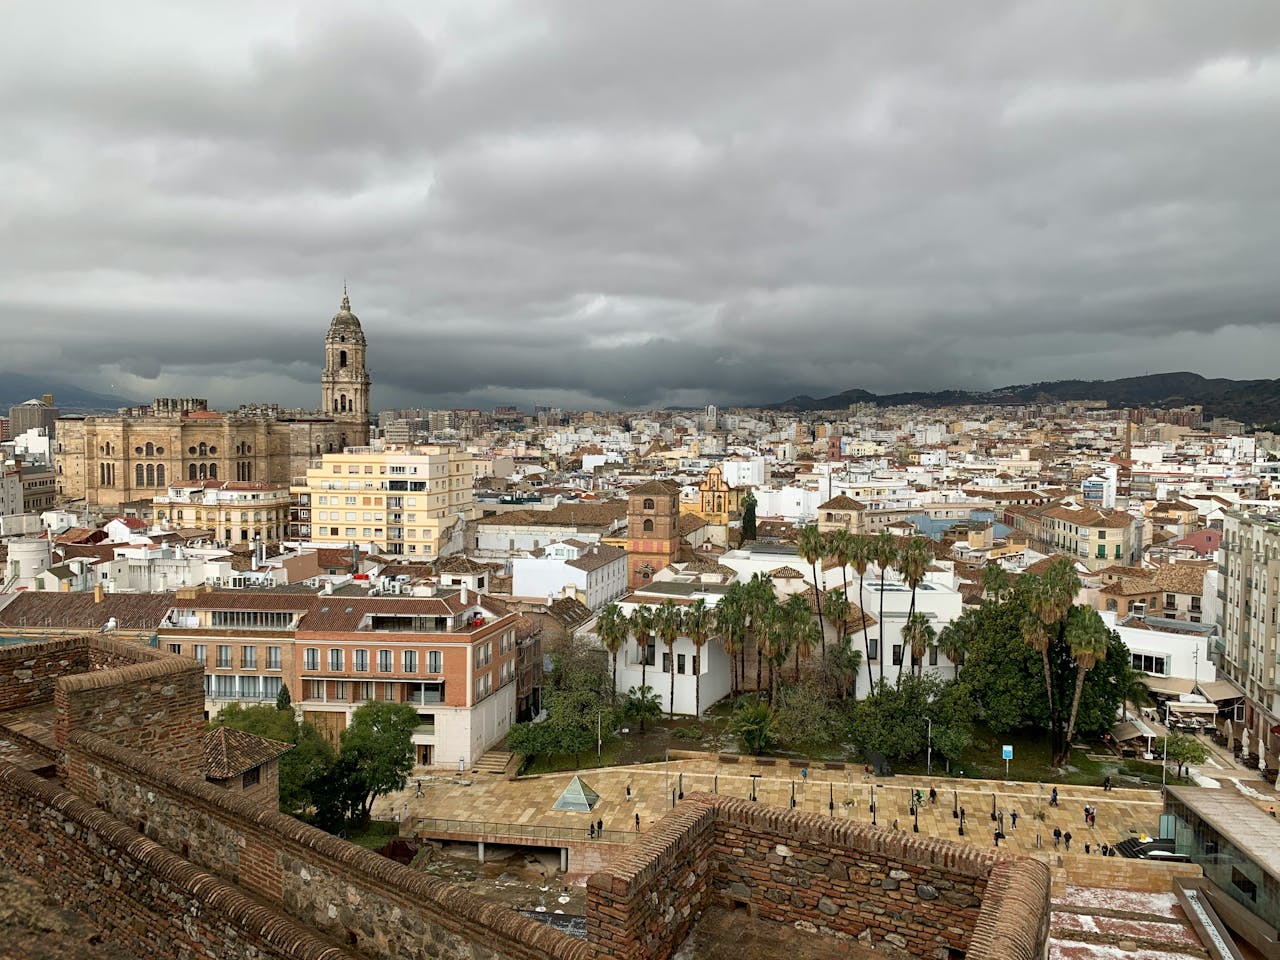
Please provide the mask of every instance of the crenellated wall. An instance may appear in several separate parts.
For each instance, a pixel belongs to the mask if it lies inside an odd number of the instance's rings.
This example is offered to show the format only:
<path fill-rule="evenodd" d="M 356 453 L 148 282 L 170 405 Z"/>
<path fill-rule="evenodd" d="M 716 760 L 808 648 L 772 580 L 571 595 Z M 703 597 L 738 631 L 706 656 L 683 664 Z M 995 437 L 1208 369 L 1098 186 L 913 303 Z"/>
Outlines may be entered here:
<path fill-rule="evenodd" d="M 744 906 L 755 916 L 845 940 L 858 940 L 894 957 L 948 957 L 961 950 L 971 960 L 1033 960 L 1042 956 L 1048 935 L 1049 871 L 1043 864 L 1026 858 L 1005 857 L 970 846 L 703 793 L 685 801 L 625 855 L 588 881 L 588 938 L 601 956 L 665 959 L 681 944 L 697 914 L 711 904 Z"/>

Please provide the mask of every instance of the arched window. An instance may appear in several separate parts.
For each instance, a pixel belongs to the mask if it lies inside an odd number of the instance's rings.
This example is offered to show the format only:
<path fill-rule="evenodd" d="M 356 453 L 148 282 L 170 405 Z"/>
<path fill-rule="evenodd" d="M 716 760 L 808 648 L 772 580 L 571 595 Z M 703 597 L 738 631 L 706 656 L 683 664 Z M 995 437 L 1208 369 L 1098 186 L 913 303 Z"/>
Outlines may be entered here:
<path fill-rule="evenodd" d="M 193 481 L 197 479 L 197 473 L 198 469 L 196 463 L 190 463 L 188 469 L 188 478 Z"/>
<path fill-rule="evenodd" d="M 166 484 L 165 469 L 165 464 L 156 464 L 156 485 L 163 488 Z"/>
<path fill-rule="evenodd" d="M 643 502 L 643 510 L 651 510 L 655 509 L 655 501 L 651 498 L 646 498 Z"/>
<path fill-rule="evenodd" d="M 339 412 L 339 402 L 336 397 L 333 402 L 333 412 Z"/>
<path fill-rule="evenodd" d="M 135 486 L 139 487 L 144 486 L 144 478 L 145 480 L 144 467 L 142 464 L 137 464 L 135 468 Z"/>
<path fill-rule="evenodd" d="M 153 443 L 149 442 L 145 444 L 145 455 L 148 457 L 153 457 L 155 454 L 155 447 Z"/>
<path fill-rule="evenodd" d="M 208 466 L 208 474 L 210 479 L 218 479 L 217 463 L 210 463 Z"/>
<path fill-rule="evenodd" d="M 1106 601 L 1106 607 L 1107 611 L 1113 612 L 1117 612 L 1117 601 L 1113 598 L 1111 598 Z"/>
<path fill-rule="evenodd" d="M 653 532 L 654 528 L 654 524 L 652 519 L 645 519 L 642 526 L 643 532 Z"/>
<path fill-rule="evenodd" d="M 199 466 L 198 471 L 199 479 L 208 479 L 208 469 L 207 464 L 201 463 Z"/>
<path fill-rule="evenodd" d="M 348 356 L 346 351 L 342 350 L 339 354 L 339 367 L 345 368 L 348 364 Z"/>
<path fill-rule="evenodd" d="M 252 463 L 245 463 L 245 481 L 252 481 Z"/>
<path fill-rule="evenodd" d="M 202 457 L 206 456 L 208 452 L 208 448 L 207 443 L 201 442 L 198 447 L 198 455 Z"/>
<path fill-rule="evenodd" d="M 148 464 L 146 467 L 146 486 L 151 487 L 155 487 L 155 468 L 153 464 Z"/>

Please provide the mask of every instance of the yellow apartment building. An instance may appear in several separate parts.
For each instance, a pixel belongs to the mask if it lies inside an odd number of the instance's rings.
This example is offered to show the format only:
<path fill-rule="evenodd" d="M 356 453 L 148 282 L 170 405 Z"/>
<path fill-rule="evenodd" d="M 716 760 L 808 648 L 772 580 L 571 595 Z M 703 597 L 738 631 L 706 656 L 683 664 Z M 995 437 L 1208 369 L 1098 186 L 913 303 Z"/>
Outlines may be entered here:
<path fill-rule="evenodd" d="M 323 455 L 291 487 L 295 502 L 290 535 L 326 547 L 343 547 L 357 542 L 385 555 L 405 555 L 431 559 L 461 550 L 464 545 L 464 527 L 475 511 L 473 493 L 475 464 L 471 454 L 448 445 L 394 445 L 376 444 Z"/>

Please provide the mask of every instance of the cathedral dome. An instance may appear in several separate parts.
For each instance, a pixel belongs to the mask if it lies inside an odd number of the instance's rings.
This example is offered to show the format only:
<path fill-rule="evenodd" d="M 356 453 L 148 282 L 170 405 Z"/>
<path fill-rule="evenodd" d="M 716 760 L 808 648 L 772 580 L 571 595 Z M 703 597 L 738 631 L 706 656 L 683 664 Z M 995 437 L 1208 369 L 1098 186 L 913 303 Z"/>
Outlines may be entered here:
<path fill-rule="evenodd" d="M 330 326 L 326 339 L 330 341 L 365 343 L 365 339 L 359 319 L 351 311 L 348 297 L 345 288 L 340 310 L 332 317 Z"/>

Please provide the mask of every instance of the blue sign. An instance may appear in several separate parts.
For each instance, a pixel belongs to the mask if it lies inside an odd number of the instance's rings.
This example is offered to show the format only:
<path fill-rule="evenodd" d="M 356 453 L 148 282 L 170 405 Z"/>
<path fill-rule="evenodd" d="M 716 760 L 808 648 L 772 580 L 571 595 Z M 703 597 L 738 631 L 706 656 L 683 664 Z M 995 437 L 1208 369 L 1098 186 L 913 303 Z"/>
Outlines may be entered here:
<path fill-rule="evenodd" d="M 1002 759 L 1007 761 L 1013 759 L 1013 745 L 1002 745 Z"/>

